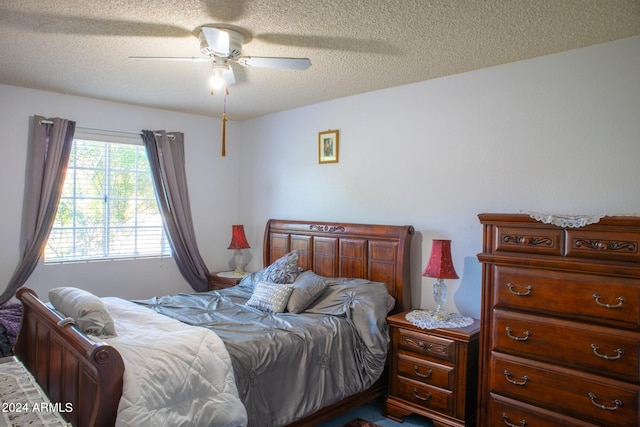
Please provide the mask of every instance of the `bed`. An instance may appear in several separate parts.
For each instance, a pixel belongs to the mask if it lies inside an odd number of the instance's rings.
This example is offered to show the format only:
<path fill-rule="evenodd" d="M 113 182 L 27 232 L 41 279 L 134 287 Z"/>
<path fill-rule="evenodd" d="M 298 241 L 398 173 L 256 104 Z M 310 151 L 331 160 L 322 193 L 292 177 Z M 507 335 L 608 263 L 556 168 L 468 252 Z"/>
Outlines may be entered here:
<path fill-rule="evenodd" d="M 23 288 L 17 294 L 24 307 L 23 321 L 16 345 L 16 354 L 31 372 L 53 402 L 72 403 L 74 411 L 64 414 L 76 426 L 114 426 L 123 387 L 124 362 L 120 354 L 112 345 L 101 342 L 96 343 L 78 331 L 74 325 L 59 326 L 61 316 L 40 300 L 33 291 Z M 395 301 L 395 306 L 389 309 L 396 312 L 410 307 L 409 265 L 411 241 L 414 231 L 412 226 L 374 225 L 272 219 L 266 223 L 263 246 L 263 264 L 267 267 L 291 252 L 296 251 L 299 269 L 328 278 L 363 279 L 348 285 L 353 286 L 382 282 Z M 365 390 L 355 392 L 321 408 L 314 408 L 286 425 L 292 426 L 310 426 L 329 419 L 350 408 L 382 396 L 386 388 L 386 380 L 383 375 Z M 296 400 L 295 394 L 289 397 Z"/>

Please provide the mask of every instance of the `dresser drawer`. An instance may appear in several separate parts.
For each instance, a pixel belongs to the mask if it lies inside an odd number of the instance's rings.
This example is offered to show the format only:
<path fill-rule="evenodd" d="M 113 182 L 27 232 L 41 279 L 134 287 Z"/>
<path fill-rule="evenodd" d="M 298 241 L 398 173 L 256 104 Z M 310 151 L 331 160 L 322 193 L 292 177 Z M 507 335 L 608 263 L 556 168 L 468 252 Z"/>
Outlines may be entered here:
<path fill-rule="evenodd" d="M 513 427 L 600 427 L 600 425 L 589 423 L 557 413 L 549 411 L 519 402 L 514 400 L 491 394 L 489 398 L 487 421 L 483 426 L 490 427 L 506 426 Z"/>
<path fill-rule="evenodd" d="M 638 373 L 639 365 L 638 349 L 640 333 L 602 327 L 552 318 L 547 318 L 501 310 L 494 310 L 491 343 L 491 350 L 495 350 L 539 360 L 548 361 L 570 367 L 581 367 L 597 374 L 638 382 L 640 378 Z"/>
<path fill-rule="evenodd" d="M 640 253 L 639 249 L 640 239 L 640 233 L 621 232 L 593 230 L 576 229 L 566 231 L 566 256 L 604 260 L 614 260 L 623 261 L 640 262 Z"/>
<path fill-rule="evenodd" d="M 550 312 L 562 317 L 578 317 L 597 323 L 605 323 L 611 320 L 625 323 L 627 328 L 636 329 L 640 326 L 640 279 L 634 279 L 563 272 L 498 265 L 494 267 L 494 306 L 504 308 L 511 308 L 526 311 Z"/>
<path fill-rule="evenodd" d="M 403 377 L 397 377 L 397 397 L 410 402 L 424 408 L 436 410 L 440 413 L 448 415 L 453 415 L 453 409 L 454 395 L 452 391 L 429 386 Z"/>
<path fill-rule="evenodd" d="M 398 374 L 408 378 L 434 386 L 453 390 L 455 378 L 455 368 L 451 366 L 434 363 L 417 358 L 403 352 L 399 352 L 397 356 L 397 366 Z"/>
<path fill-rule="evenodd" d="M 421 355 L 454 362 L 455 356 L 455 341 L 447 339 L 399 328 L 399 339 L 398 348 Z"/>
<path fill-rule="evenodd" d="M 638 401 L 640 386 L 610 380 L 576 371 L 558 368 L 550 365 L 493 353 L 490 363 L 490 388 L 492 392 L 510 397 L 555 411 L 560 411 L 573 417 L 595 421 L 602 425 L 629 426 L 638 426 Z"/>
<path fill-rule="evenodd" d="M 495 227 L 496 236 L 494 241 L 495 245 L 494 252 L 519 252 L 548 255 L 562 255 L 564 248 L 564 234 L 563 230 L 559 228 L 555 229 L 531 227 L 516 227 L 504 225 L 499 225 Z"/>

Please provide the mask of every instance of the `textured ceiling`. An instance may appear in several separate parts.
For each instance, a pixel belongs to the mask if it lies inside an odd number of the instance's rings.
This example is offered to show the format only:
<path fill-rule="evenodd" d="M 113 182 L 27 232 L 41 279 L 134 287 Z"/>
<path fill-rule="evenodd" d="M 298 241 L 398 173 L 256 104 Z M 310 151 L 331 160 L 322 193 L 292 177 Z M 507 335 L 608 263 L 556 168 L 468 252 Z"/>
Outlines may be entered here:
<path fill-rule="evenodd" d="M 210 116 L 222 115 L 223 93 L 210 94 L 208 84 L 212 63 L 133 61 L 128 56 L 199 56 L 198 27 L 219 24 L 240 30 L 245 36 L 243 55 L 309 57 L 313 65 L 306 71 L 234 68 L 237 83 L 231 87 L 226 106 L 229 119 L 240 120 L 378 89 L 401 85 L 512 62 L 633 36 L 640 35 L 640 0 L 208 0 L 110 0 L 0 0 L 0 83 L 46 90 Z"/>

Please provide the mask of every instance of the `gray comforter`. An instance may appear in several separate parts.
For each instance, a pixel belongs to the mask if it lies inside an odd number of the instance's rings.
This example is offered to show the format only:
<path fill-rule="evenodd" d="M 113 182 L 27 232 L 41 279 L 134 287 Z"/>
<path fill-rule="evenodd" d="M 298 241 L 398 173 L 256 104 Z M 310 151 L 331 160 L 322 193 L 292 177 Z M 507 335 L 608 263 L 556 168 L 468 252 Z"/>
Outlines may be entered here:
<path fill-rule="evenodd" d="M 239 393 L 249 415 L 249 427 L 285 425 L 371 386 L 383 372 L 389 339 L 386 321 L 388 294 L 384 284 L 358 279 L 329 279 L 332 283 L 317 300 L 301 314 L 282 313 L 270 314 L 245 305 L 253 290 L 251 281 L 244 280 L 239 286 L 219 291 L 159 297 L 137 302 L 185 323 L 211 329 L 223 340 L 231 357 Z"/>

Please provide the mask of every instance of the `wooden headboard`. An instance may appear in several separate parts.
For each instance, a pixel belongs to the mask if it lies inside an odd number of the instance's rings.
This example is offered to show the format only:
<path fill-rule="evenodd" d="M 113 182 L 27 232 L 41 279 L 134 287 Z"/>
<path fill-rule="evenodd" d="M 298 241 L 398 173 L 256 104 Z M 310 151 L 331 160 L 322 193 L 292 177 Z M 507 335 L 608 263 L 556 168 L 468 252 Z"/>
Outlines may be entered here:
<path fill-rule="evenodd" d="M 395 312 L 411 308 L 410 263 L 410 244 L 415 229 L 411 226 L 378 225 L 272 219 L 266 224 L 263 248 L 263 262 L 265 267 L 292 250 L 297 250 L 299 254 L 299 266 L 306 270 L 311 270 L 320 276 L 333 277 L 363 278 L 386 284 L 389 292 L 396 300 Z"/>

